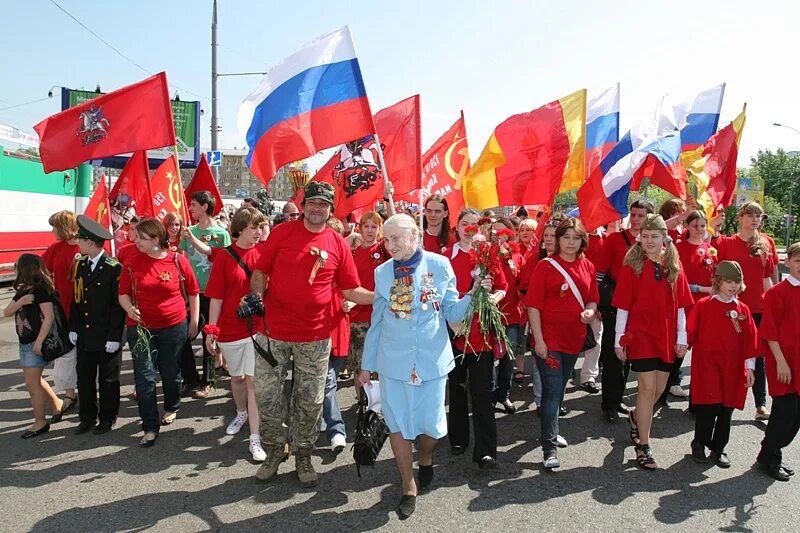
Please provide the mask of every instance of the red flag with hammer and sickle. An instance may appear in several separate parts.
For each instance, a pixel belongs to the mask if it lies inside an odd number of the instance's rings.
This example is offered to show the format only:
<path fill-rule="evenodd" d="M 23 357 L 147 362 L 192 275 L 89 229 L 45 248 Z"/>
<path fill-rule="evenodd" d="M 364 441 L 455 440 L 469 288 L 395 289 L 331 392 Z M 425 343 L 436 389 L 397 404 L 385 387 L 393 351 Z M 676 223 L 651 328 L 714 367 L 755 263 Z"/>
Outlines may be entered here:
<path fill-rule="evenodd" d="M 463 111 L 460 118 L 422 155 L 422 190 L 418 189 L 407 194 L 398 195 L 397 199 L 408 201 L 414 203 L 420 203 L 420 191 L 422 195 L 421 199 L 423 203 L 431 194 L 439 194 L 445 197 L 453 221 L 458 213 L 465 206 L 460 182 L 470 169 L 470 160 Z"/>
<path fill-rule="evenodd" d="M 107 177 L 103 175 L 97 185 L 83 214 L 92 219 L 105 228 L 111 230 L 111 220 L 109 198 L 107 182 Z M 111 255 L 111 245 L 110 241 L 106 241 L 104 247 L 107 253 Z"/>
<path fill-rule="evenodd" d="M 170 212 L 177 212 L 186 223 L 190 223 L 189 215 L 180 175 L 175 163 L 175 157 L 171 155 L 157 169 L 150 179 L 150 190 L 152 197 L 153 214 L 156 219 L 161 220 Z"/>

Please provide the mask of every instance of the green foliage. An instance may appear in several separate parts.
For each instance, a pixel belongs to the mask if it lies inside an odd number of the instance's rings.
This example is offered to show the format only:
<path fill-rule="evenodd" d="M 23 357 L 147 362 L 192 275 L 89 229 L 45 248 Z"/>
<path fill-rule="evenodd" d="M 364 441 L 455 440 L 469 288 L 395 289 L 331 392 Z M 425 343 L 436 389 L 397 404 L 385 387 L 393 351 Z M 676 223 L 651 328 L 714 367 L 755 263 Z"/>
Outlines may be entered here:
<path fill-rule="evenodd" d="M 771 150 L 759 151 L 755 157 L 751 159 L 751 166 L 748 172 L 757 172 L 765 181 L 765 203 L 768 203 L 766 197 L 771 197 L 774 202 L 773 207 L 764 206 L 770 219 L 768 223 L 768 231 L 772 231 L 777 239 L 782 241 L 785 234 L 784 215 L 790 212 L 795 215 L 795 221 L 791 231 L 790 241 L 796 239 L 800 228 L 800 221 L 798 205 L 800 201 L 800 156 L 787 154 L 782 148 L 773 153 Z"/>

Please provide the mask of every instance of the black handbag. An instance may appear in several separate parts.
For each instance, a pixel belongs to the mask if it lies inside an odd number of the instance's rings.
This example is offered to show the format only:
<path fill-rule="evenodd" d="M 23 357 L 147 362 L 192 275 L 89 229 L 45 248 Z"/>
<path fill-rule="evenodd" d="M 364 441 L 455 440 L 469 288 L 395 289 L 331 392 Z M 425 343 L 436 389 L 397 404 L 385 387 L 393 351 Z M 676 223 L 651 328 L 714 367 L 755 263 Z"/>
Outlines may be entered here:
<path fill-rule="evenodd" d="M 360 466 L 374 466 L 382 447 L 389 434 L 389 428 L 381 415 L 368 408 L 368 402 L 366 394 L 362 388 L 359 393 L 358 406 L 358 417 L 352 450 L 359 478 L 360 476 Z"/>
<path fill-rule="evenodd" d="M 602 279 L 598 282 L 599 300 L 598 308 L 605 314 L 612 315 L 616 315 L 616 309 L 612 306 L 612 302 L 616 287 L 616 282 L 609 271 L 603 275 Z M 622 231 L 621 235 L 626 245 L 627 249 L 631 248 L 632 244 L 626 231 Z"/>
<path fill-rule="evenodd" d="M 42 344 L 41 350 L 43 359 L 47 362 L 53 361 L 71 351 L 74 347 L 73 343 L 69 340 L 69 333 L 66 324 L 67 322 L 65 314 L 57 295 L 53 302 L 54 319 L 49 332 Z"/>

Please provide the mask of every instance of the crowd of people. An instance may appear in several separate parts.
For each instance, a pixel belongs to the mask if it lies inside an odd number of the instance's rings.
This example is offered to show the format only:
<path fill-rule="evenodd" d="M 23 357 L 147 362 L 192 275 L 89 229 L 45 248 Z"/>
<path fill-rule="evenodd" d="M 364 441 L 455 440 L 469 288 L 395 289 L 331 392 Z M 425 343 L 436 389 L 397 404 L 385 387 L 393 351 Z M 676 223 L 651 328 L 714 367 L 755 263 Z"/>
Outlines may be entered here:
<path fill-rule="evenodd" d="M 366 212 L 356 221 L 333 219 L 334 189 L 325 183 L 308 183 L 301 207 L 288 202 L 277 221 L 246 204 L 220 225 L 214 217 L 214 199 L 207 191 L 192 194 L 189 211 L 196 224 L 187 227 L 177 214 L 134 220 L 126 231 L 129 242 L 110 257 L 105 247 L 112 234 L 88 218 L 62 210 L 49 219 L 57 240 L 41 257 L 24 253 L 16 263 L 15 295 L 3 314 L 16 317 L 20 359 L 35 421 L 21 436 L 35 439 L 77 406 L 79 419 L 75 434 L 111 432 L 119 411 L 123 338 L 129 346 L 143 435 L 139 446 L 153 447 L 161 429 L 177 420 L 183 396 L 207 397 L 221 372 L 230 374 L 233 403 L 228 436 L 249 426 L 248 453 L 260 464 L 255 476 L 264 482 L 276 477 L 281 464 L 293 455 L 299 484 L 310 488 L 319 482 L 310 457 L 321 432 L 337 453 L 342 451 L 348 438 L 336 393 L 340 376 L 352 376 L 355 387 L 379 396 L 403 490 L 396 512 L 402 520 L 414 512 L 417 494 L 431 489 L 434 477 L 433 452 L 446 435 L 452 455 L 465 454 L 472 438 L 472 460 L 482 469 L 497 468 L 496 408 L 510 414 L 517 412 L 509 390 L 526 378 L 526 355 L 534 360 L 531 376 L 545 470 L 559 469 L 567 442 L 559 433 L 565 390 L 582 353 L 578 384 L 587 394 L 600 394 L 599 411 L 609 423 L 626 419 L 639 468 L 652 471 L 659 467 L 651 438 L 654 412 L 672 396 L 688 397 L 696 422 L 690 453 L 695 461 L 727 468 L 732 411 L 744 408 L 748 388 L 752 388 L 756 419 L 769 421 L 757 460 L 769 476 L 785 482 L 794 474 L 780 454 L 800 428 L 800 256 L 800 242 L 786 247 L 787 278 L 780 282 L 775 242 L 761 230 L 764 210 L 754 202 L 740 207 L 738 234 L 721 236 L 722 212 L 711 220 L 679 199 L 670 200 L 658 209 L 641 198 L 631 205 L 628 220 L 588 233 L 579 219 L 556 213 L 549 217 L 501 216 L 468 208 L 451 214 L 445 197 L 433 195 L 424 202 L 421 226 L 412 215 L 396 213 L 389 197 L 389 213 Z M 54 389 L 42 378 L 42 345 L 59 313 L 65 314 L 74 350 L 54 360 Z M 473 246 L 475 227 L 485 227 L 506 252 L 495 270 L 479 276 Z M 503 314 L 505 331 L 484 333 L 472 305 L 473 293 L 480 288 Z M 630 370 L 636 373 L 636 406 L 628 407 L 623 400 Z M 681 387 L 681 365 L 691 349 L 691 391 Z M 192 341 L 202 334 L 201 368 L 198 372 Z M 413 441 L 417 441 L 418 473 L 414 475 Z M 163 406 L 159 411 L 156 388 L 162 382 Z"/>

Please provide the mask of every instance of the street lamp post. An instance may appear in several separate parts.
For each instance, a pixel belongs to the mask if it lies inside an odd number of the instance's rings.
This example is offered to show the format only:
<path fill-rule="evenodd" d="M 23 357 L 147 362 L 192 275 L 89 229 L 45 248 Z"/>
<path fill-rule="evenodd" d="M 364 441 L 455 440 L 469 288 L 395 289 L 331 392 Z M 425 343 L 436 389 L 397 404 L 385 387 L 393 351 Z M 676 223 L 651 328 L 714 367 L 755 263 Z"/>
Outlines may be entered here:
<path fill-rule="evenodd" d="M 789 189 L 789 200 L 788 211 L 786 219 L 785 238 L 785 246 L 789 246 L 790 231 L 793 211 L 793 196 L 795 185 L 799 177 L 793 177 Z M 775 122 L 772 126 L 786 128 L 791 130 L 800 135 L 800 130 L 791 126 Z"/>

